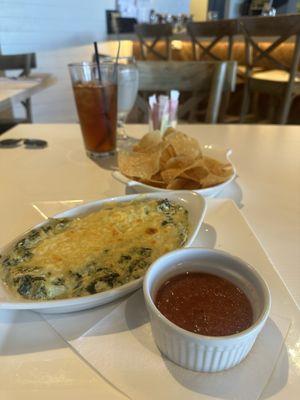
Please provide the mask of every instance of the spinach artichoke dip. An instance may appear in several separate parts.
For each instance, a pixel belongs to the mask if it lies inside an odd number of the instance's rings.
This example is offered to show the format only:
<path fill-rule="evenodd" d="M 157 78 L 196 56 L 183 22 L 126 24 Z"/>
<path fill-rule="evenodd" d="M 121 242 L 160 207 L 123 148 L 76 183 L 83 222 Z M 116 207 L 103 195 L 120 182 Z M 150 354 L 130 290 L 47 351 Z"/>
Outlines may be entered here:
<path fill-rule="evenodd" d="M 151 263 L 160 256 L 169 251 L 183 246 L 187 240 L 188 232 L 188 213 L 185 208 L 166 199 L 160 200 L 135 201 L 127 203 L 109 204 L 99 210 L 79 218 L 50 219 L 47 223 L 40 228 L 31 231 L 15 245 L 12 251 L 7 256 L 0 258 L 1 272 L 1 277 L 6 284 L 15 294 L 31 300 L 49 300 L 83 296 L 102 292 L 120 286 L 143 276 Z"/>

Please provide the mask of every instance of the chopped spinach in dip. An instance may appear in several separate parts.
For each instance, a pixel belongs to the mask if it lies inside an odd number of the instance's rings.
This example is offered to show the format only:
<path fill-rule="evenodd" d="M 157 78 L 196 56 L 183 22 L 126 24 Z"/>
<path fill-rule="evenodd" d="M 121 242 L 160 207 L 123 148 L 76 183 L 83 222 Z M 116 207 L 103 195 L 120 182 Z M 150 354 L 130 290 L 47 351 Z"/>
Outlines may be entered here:
<path fill-rule="evenodd" d="M 38 300 L 60 299 L 93 294 L 105 291 L 125 284 L 143 276 L 152 262 L 164 253 L 183 246 L 187 240 L 188 232 L 188 213 L 185 208 L 166 199 L 160 200 L 135 201 L 128 203 L 109 204 L 97 211 L 81 217 L 72 219 L 51 219 L 39 229 L 32 230 L 21 240 L 14 247 L 10 253 L 0 258 L 0 270 L 2 279 L 14 293 L 27 299 Z"/>

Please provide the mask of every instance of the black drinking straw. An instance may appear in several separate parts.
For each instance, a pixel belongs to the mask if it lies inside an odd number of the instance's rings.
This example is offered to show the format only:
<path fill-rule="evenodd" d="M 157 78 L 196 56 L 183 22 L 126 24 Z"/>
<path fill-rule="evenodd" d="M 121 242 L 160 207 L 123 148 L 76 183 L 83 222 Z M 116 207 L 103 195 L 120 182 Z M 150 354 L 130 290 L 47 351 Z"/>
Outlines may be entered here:
<path fill-rule="evenodd" d="M 97 42 L 95 40 L 94 45 L 95 55 L 97 68 L 99 80 L 101 82 L 102 80 L 101 75 L 100 64 L 98 48 Z"/>
<path fill-rule="evenodd" d="M 111 121 L 109 120 L 108 107 L 108 103 L 106 97 L 105 88 L 103 88 L 103 103 L 104 107 L 105 123 L 108 131 L 111 132 L 112 127 L 111 125 Z M 94 45 L 95 55 L 97 68 L 99 79 L 100 85 L 102 81 L 101 73 L 100 64 L 100 62 L 98 48 L 97 42 L 95 40 Z M 102 139 L 99 144 L 101 144 L 103 140 L 104 139 Z"/>
<path fill-rule="evenodd" d="M 119 39 L 118 44 L 117 54 L 114 67 L 114 78 L 117 83 L 118 79 L 118 73 L 117 75 L 118 68 L 117 70 L 118 66 L 119 58 L 121 43 Z"/>
<path fill-rule="evenodd" d="M 117 55 L 116 60 L 117 65 L 118 63 L 119 58 L 121 43 L 121 42 L 119 39 L 118 44 Z"/>

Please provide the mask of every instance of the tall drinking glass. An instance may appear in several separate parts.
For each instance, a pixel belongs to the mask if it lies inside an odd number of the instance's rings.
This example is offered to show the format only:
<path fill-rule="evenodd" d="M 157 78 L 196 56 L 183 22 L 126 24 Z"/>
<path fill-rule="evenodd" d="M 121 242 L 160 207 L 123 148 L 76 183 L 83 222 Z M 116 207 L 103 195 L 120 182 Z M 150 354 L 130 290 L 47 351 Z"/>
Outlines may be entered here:
<path fill-rule="evenodd" d="M 95 158 L 106 156 L 114 153 L 116 146 L 117 105 L 117 70 L 114 61 L 106 61 L 100 64 L 100 72 L 96 63 L 84 62 L 76 64 L 70 64 L 69 67 L 73 88 L 74 95 L 84 143 L 88 156 Z"/>
<path fill-rule="evenodd" d="M 125 141 L 128 137 L 125 130 L 125 125 L 126 119 L 129 113 L 132 109 L 134 105 L 136 98 L 138 90 L 139 82 L 139 75 L 137 66 L 134 57 L 120 57 L 118 60 L 118 109 L 117 113 L 118 115 L 118 139 L 125 139 Z"/>

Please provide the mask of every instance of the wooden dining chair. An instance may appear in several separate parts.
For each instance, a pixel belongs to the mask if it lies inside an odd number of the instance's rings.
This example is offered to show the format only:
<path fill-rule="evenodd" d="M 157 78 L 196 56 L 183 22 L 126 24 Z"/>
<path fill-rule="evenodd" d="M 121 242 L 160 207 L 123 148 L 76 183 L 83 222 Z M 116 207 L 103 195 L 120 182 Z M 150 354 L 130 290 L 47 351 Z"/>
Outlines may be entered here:
<path fill-rule="evenodd" d="M 4 74 L 8 71 L 18 71 L 17 77 L 29 77 L 32 68 L 36 68 L 36 58 L 34 53 L 29 54 L 9 55 L 0 55 L 0 72 L 4 73 Z M 13 126 L 17 123 L 24 122 L 32 123 L 32 116 L 31 99 L 29 98 L 21 102 L 25 110 L 25 118 L 21 120 L 13 120 L 9 122 L 5 121 L 6 124 L 12 123 Z"/>
<path fill-rule="evenodd" d="M 233 45 L 234 37 L 237 32 L 237 20 L 230 20 L 206 21 L 204 22 L 190 22 L 187 26 L 187 32 L 191 38 L 192 46 L 193 60 L 211 60 L 216 61 L 233 60 Z M 220 120 L 224 122 L 230 98 L 230 91 L 223 93 L 220 115 Z M 225 56 L 221 56 L 220 54 L 224 53 L 225 48 Z"/>
<path fill-rule="evenodd" d="M 227 53 L 226 60 L 233 60 L 233 39 L 237 32 L 237 20 L 230 20 L 208 21 L 202 22 L 190 22 L 187 26 L 187 32 L 192 40 L 193 60 L 206 60 L 225 61 L 215 52 L 215 48 L 222 40 L 222 45 L 227 47 Z"/>
<path fill-rule="evenodd" d="M 171 60 L 171 37 L 173 32 L 172 29 L 172 25 L 168 23 L 154 24 L 148 24 L 144 23 L 135 25 L 135 32 L 139 40 L 141 54 L 142 60 L 147 60 L 150 54 L 160 60 Z M 164 46 L 158 51 L 158 45 L 163 42 Z"/>
<path fill-rule="evenodd" d="M 246 67 L 244 92 L 240 118 L 240 122 L 244 122 L 249 109 L 250 97 L 250 93 L 265 93 L 270 95 L 270 107 L 268 113 L 268 118 L 270 122 L 276 122 L 280 124 L 286 124 L 287 122 L 292 101 L 296 95 L 300 95 L 300 78 L 299 74 L 300 48 L 300 14 L 296 15 L 272 17 L 242 18 L 239 21 L 239 30 L 244 35 L 245 43 L 245 57 Z M 289 66 L 274 54 L 282 44 L 293 39 L 294 44 L 291 62 Z M 257 37 L 271 37 L 275 40 L 266 46 L 257 42 Z M 273 101 L 278 98 L 278 109 L 274 118 L 276 109 Z M 260 67 L 260 71 L 255 71 L 255 67 Z M 267 61 L 269 67 L 264 67 Z"/>
<path fill-rule="evenodd" d="M 191 94 L 187 100 L 179 106 L 178 115 L 179 120 L 183 118 L 189 122 L 194 122 L 198 121 L 199 105 L 204 98 L 208 97 L 208 103 L 205 112 L 205 122 L 210 123 L 216 123 L 218 122 L 222 93 L 227 90 L 234 90 L 235 86 L 236 68 L 236 63 L 232 61 L 228 62 L 194 61 L 139 61 L 137 64 L 139 72 L 139 94 L 137 100 L 138 107 L 148 116 L 149 107 L 147 101 L 148 94 L 167 92 L 174 89 L 182 92 L 188 92 Z M 147 96 L 143 98 L 140 92 L 147 92 Z"/>

